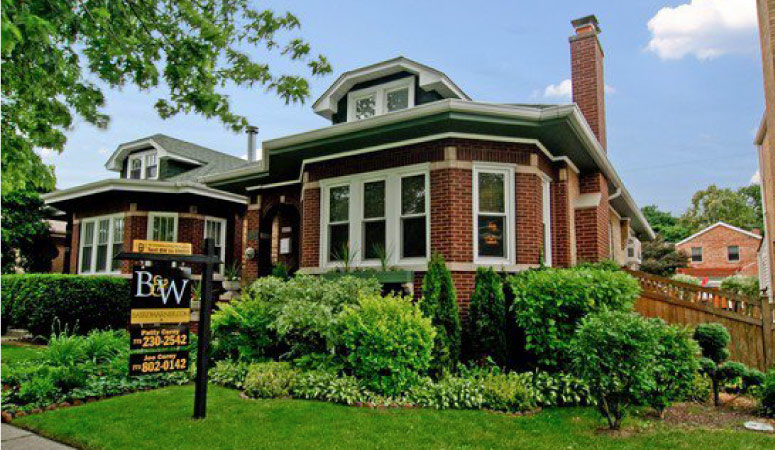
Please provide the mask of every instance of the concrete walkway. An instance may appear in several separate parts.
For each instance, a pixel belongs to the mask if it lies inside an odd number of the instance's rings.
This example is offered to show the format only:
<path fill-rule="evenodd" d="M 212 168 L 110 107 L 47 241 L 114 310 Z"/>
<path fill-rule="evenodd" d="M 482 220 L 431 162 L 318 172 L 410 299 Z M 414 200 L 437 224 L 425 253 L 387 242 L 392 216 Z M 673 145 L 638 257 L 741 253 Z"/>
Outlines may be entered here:
<path fill-rule="evenodd" d="M 72 450 L 73 448 L 39 436 L 33 433 L 8 424 L 3 423 L 0 432 L 0 437 L 2 450 Z"/>

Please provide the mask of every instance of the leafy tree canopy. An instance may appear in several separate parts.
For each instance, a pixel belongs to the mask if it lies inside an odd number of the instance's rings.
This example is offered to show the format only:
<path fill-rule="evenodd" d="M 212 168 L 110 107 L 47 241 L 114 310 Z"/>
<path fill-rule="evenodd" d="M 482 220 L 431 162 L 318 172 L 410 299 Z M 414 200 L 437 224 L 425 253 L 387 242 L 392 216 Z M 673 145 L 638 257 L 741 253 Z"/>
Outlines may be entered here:
<path fill-rule="evenodd" d="M 2 273 L 13 273 L 17 265 L 27 272 L 48 272 L 51 268 L 51 261 L 57 254 L 57 249 L 50 236 L 48 222 L 44 221 L 43 203 L 36 191 L 22 189 L 3 195 L 2 210 Z"/>
<path fill-rule="evenodd" d="M 690 231 L 682 224 L 680 224 L 678 218 L 672 215 L 670 212 L 659 210 L 657 205 L 648 205 L 641 209 L 644 215 L 648 221 L 654 232 L 662 236 L 667 242 L 677 242 L 691 235 Z"/>
<path fill-rule="evenodd" d="M 679 223 L 689 229 L 692 234 L 721 221 L 737 227 L 749 230 L 756 228 L 761 229 L 763 221 L 762 216 L 761 199 L 759 187 L 755 185 L 745 187 L 736 191 L 729 188 L 720 188 L 715 185 L 710 185 L 709 187 L 694 194 L 691 205 L 681 217 Z"/>
<path fill-rule="evenodd" d="M 115 88 L 130 84 L 146 90 L 163 85 L 167 88 L 164 95 L 155 102 L 155 109 L 165 119 L 180 113 L 196 112 L 207 118 L 216 118 L 236 132 L 248 125 L 247 118 L 232 112 L 228 96 L 221 90 L 227 85 L 265 88 L 276 93 L 288 103 L 304 101 L 309 95 L 309 85 L 304 77 L 294 74 L 279 74 L 272 71 L 267 63 L 255 60 L 246 50 L 263 47 L 262 57 L 275 50 L 292 61 L 303 62 L 312 76 L 332 72 L 325 56 L 312 56 L 310 44 L 296 36 L 287 36 L 300 28 L 300 21 L 290 13 L 280 14 L 251 7 L 248 0 L 134 0 L 118 1 L 96 0 L 2 0 L 1 48 L 2 52 L 2 189 L 4 193 L 22 187 L 28 180 L 39 190 L 51 190 L 55 183 L 53 168 L 44 164 L 34 149 L 48 149 L 61 152 L 66 142 L 65 132 L 72 124 L 75 116 L 100 128 L 108 126 L 109 117 L 100 111 L 106 100 L 97 80 Z"/>
<path fill-rule="evenodd" d="M 643 241 L 641 250 L 642 260 L 640 270 L 645 272 L 667 277 L 671 276 L 675 273 L 677 268 L 688 266 L 688 257 L 686 253 L 682 251 L 677 251 L 674 244 L 666 241 L 660 234 L 656 239 L 652 241 Z"/>

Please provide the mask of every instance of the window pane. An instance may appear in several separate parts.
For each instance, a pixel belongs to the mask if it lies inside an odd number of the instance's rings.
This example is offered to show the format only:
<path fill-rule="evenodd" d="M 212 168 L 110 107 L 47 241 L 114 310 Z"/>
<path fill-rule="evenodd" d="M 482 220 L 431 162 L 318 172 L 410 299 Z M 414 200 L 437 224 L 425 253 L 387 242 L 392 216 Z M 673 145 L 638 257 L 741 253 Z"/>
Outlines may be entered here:
<path fill-rule="evenodd" d="M 501 213 L 505 211 L 505 197 L 504 174 L 500 173 L 479 173 L 478 179 L 479 212 L 494 212 Z"/>
<path fill-rule="evenodd" d="M 90 247 L 84 247 L 82 251 L 83 251 L 82 258 L 81 272 L 89 272 L 91 269 L 91 263 L 92 253 L 93 247 L 89 246 Z"/>
<path fill-rule="evenodd" d="M 478 250 L 479 256 L 488 257 L 505 257 L 504 232 L 504 217 L 500 216 L 496 217 L 484 216 L 478 216 Z"/>
<path fill-rule="evenodd" d="M 384 220 L 377 221 L 365 222 L 364 225 L 363 247 L 362 251 L 365 259 L 380 259 L 380 257 L 385 255 L 385 246 L 386 225 Z"/>
<path fill-rule="evenodd" d="M 222 222 L 216 221 L 206 221 L 206 231 L 205 238 L 209 238 L 213 239 L 216 247 L 222 244 L 221 240 L 222 236 L 221 234 L 222 230 Z"/>
<path fill-rule="evenodd" d="M 170 242 L 174 240 L 174 225 L 175 217 L 153 217 L 153 229 L 152 238 L 153 240 Z"/>
<path fill-rule="evenodd" d="M 702 248 L 700 247 L 692 247 L 691 250 L 691 257 L 693 262 L 701 262 L 702 260 Z"/>
<path fill-rule="evenodd" d="M 100 220 L 98 224 L 97 246 L 97 250 L 96 271 L 103 272 L 107 269 L 107 255 L 110 220 Z"/>
<path fill-rule="evenodd" d="M 402 258 L 419 257 L 426 257 L 427 244 L 426 241 L 426 217 L 418 217 L 416 218 L 406 218 L 402 219 Z"/>
<path fill-rule="evenodd" d="M 92 253 L 93 249 L 94 227 L 94 222 L 84 223 L 82 235 L 82 255 L 81 272 L 87 272 L 91 270 Z"/>
<path fill-rule="evenodd" d="M 739 247 L 737 246 L 729 246 L 728 249 L 728 259 L 731 261 L 738 261 L 740 258 Z"/>
<path fill-rule="evenodd" d="M 361 119 L 368 118 L 374 116 L 376 112 L 376 94 L 370 96 L 361 98 L 355 100 L 355 119 Z"/>
<path fill-rule="evenodd" d="M 364 218 L 380 218 L 385 216 L 385 182 L 383 181 L 364 183 Z"/>
<path fill-rule="evenodd" d="M 140 179 L 141 177 L 141 173 L 142 161 L 139 159 L 130 159 L 130 178 L 133 179 Z"/>
<path fill-rule="evenodd" d="M 146 177 L 147 179 L 151 179 L 156 178 L 157 174 L 157 166 L 153 165 L 155 166 L 148 166 L 146 169 Z"/>
<path fill-rule="evenodd" d="M 349 224 L 341 224 L 339 225 L 333 225 L 329 226 L 329 261 L 342 261 L 348 256 Z"/>
<path fill-rule="evenodd" d="M 329 219 L 330 222 L 337 222 L 348 221 L 349 213 L 349 186 L 338 186 L 330 189 L 330 199 L 329 206 L 330 210 Z"/>
<path fill-rule="evenodd" d="M 425 175 L 418 175 L 416 176 L 406 177 L 401 179 L 401 196 L 402 214 L 420 214 L 425 212 Z"/>
<path fill-rule="evenodd" d="M 387 109 L 389 112 L 394 111 L 405 109 L 410 105 L 408 105 L 409 99 L 409 91 L 407 87 L 403 89 L 397 90 L 387 93 Z"/>

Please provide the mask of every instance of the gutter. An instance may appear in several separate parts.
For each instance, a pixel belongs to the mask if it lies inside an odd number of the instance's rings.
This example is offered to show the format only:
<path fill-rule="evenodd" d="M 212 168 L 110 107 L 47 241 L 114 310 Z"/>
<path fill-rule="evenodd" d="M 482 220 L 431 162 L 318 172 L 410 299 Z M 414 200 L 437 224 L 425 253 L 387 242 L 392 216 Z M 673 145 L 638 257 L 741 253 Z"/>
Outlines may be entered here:
<path fill-rule="evenodd" d="M 47 205 L 95 194 L 116 190 L 120 190 L 128 192 L 140 192 L 182 194 L 188 193 L 244 204 L 248 204 L 248 197 L 216 189 L 199 183 L 187 182 L 172 182 L 117 179 L 107 179 L 67 189 L 56 191 L 41 195 L 41 197 Z"/>

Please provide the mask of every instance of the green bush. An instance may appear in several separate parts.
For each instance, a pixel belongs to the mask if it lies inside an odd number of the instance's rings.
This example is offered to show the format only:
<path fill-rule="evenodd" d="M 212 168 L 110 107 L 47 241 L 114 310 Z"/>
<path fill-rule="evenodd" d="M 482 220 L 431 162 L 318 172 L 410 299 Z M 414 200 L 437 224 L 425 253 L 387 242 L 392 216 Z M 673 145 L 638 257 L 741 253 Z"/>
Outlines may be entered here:
<path fill-rule="evenodd" d="M 718 375 L 722 382 L 728 385 L 742 385 L 742 379 L 748 372 L 748 367 L 741 363 L 732 361 L 727 361 L 718 368 Z"/>
<path fill-rule="evenodd" d="M 366 402 L 370 400 L 370 396 L 357 379 L 351 376 L 339 376 L 335 373 L 320 371 L 311 371 L 300 374 L 297 378 L 292 388 L 292 393 L 294 397 L 307 399 L 313 399 L 337 403 L 341 403 L 350 405 L 359 402 Z"/>
<path fill-rule="evenodd" d="M 429 378 L 423 378 L 407 392 L 405 398 L 411 403 L 419 406 L 440 409 L 482 409 L 485 405 L 485 392 L 481 381 L 472 377 L 459 377 L 448 375 L 436 382 Z"/>
<path fill-rule="evenodd" d="M 720 367 L 729 358 L 729 351 L 727 347 L 731 341 L 731 337 L 728 331 L 723 325 L 716 323 L 705 323 L 697 326 L 694 332 L 693 338 L 697 341 L 701 349 L 703 358 L 700 362 L 700 369 L 711 379 L 713 392 L 714 403 L 715 407 L 720 405 L 719 396 L 719 389 L 724 380 Z"/>
<path fill-rule="evenodd" d="M 761 295 L 759 280 L 757 276 L 751 276 L 735 275 L 723 279 L 720 285 L 720 289 L 724 291 L 728 291 L 753 300 L 758 300 Z"/>
<path fill-rule="evenodd" d="M 240 361 L 226 360 L 216 361 L 215 366 L 209 370 L 209 378 L 212 383 L 231 388 L 242 389 L 251 363 Z"/>
<path fill-rule="evenodd" d="M 765 383 L 766 376 L 764 373 L 758 370 L 753 368 L 749 368 L 745 373 L 742 378 L 742 388 L 744 392 L 748 393 L 752 392 L 752 388 L 757 388 Z"/>
<path fill-rule="evenodd" d="M 708 376 L 701 372 L 696 372 L 691 384 L 683 400 L 691 401 L 701 403 L 707 403 L 712 389 L 712 382 Z"/>
<path fill-rule="evenodd" d="M 775 417 L 775 369 L 771 369 L 766 375 L 764 382 L 759 393 L 759 411 L 762 415 L 770 417 Z"/>
<path fill-rule="evenodd" d="M 101 276 L 87 276 L 52 274 L 28 274 L 26 275 L 2 275 L 2 284 L 3 322 L 8 321 L 9 326 L 28 329 L 34 336 L 49 337 L 56 322 L 63 328 L 83 335 L 95 329 L 124 329 L 129 322 L 129 280 L 117 277 Z"/>
<path fill-rule="evenodd" d="M 532 395 L 537 405 L 542 407 L 565 406 L 582 406 L 595 404 L 595 399 L 591 396 L 588 384 L 583 380 L 571 374 L 565 373 L 551 373 L 541 371 L 528 373 L 530 384 L 532 387 Z"/>
<path fill-rule="evenodd" d="M 298 371 L 285 362 L 267 362 L 265 363 L 255 363 L 250 365 L 247 371 L 244 383 L 244 390 L 247 395 L 256 398 L 272 398 L 285 397 L 289 396 L 294 382 L 298 375 Z"/>
<path fill-rule="evenodd" d="M 701 281 L 697 278 L 689 275 L 683 274 L 676 274 L 670 277 L 672 280 L 687 284 L 689 284 L 697 286 L 701 286 Z"/>
<path fill-rule="evenodd" d="M 654 360 L 652 369 L 654 381 L 644 393 L 643 397 L 646 403 L 656 410 L 660 417 L 664 417 L 664 411 L 674 401 L 685 398 L 692 390 L 693 384 L 699 367 L 698 360 L 700 350 L 697 344 L 691 337 L 691 333 L 688 329 L 666 324 L 662 319 L 651 319 L 657 339 L 657 345 L 654 349 Z"/>
<path fill-rule="evenodd" d="M 442 256 L 435 253 L 428 264 L 428 271 L 423 279 L 422 296 L 420 307 L 423 314 L 431 319 L 433 325 L 436 329 L 436 333 L 433 356 L 432 372 L 438 376 L 444 371 L 453 369 L 460 360 L 462 331 L 457 301 L 457 293 L 449 271 Z"/>
<path fill-rule="evenodd" d="M 592 394 L 596 399 L 599 411 L 606 418 L 611 429 L 619 429 L 628 407 L 640 400 L 642 393 L 653 390 L 654 378 L 652 374 L 655 357 L 654 350 L 659 343 L 653 323 L 634 313 L 616 312 L 603 310 L 582 320 L 574 343 L 573 360 L 575 371 L 589 386 Z"/>
<path fill-rule="evenodd" d="M 271 326 L 275 318 L 268 301 L 244 296 L 243 298 L 224 304 L 219 305 L 219 310 L 212 315 L 212 323 L 213 348 L 217 358 L 224 358 L 250 362 L 257 361 L 273 356 L 277 353 L 278 338 Z"/>
<path fill-rule="evenodd" d="M 337 336 L 339 344 L 344 350 L 345 365 L 349 372 L 361 380 L 369 388 L 379 394 L 398 395 L 413 385 L 429 369 L 436 330 L 433 327 L 430 319 L 423 316 L 418 306 L 412 303 L 410 299 L 391 296 L 383 298 L 379 295 L 361 296 L 358 306 L 347 306 L 341 316 Z"/>
<path fill-rule="evenodd" d="M 526 271 L 507 280 L 514 294 L 514 300 L 511 307 L 517 326 L 524 330 L 526 341 L 525 348 L 541 367 L 551 370 L 567 370 L 569 365 L 572 338 L 580 321 L 589 314 L 605 308 L 620 311 L 630 310 L 640 291 L 639 284 L 634 278 L 625 272 L 596 269 L 548 269 L 537 271 Z"/>
<path fill-rule="evenodd" d="M 579 263 L 571 269 L 580 270 L 590 270 L 588 269 L 596 270 L 621 271 L 621 265 L 615 261 L 611 259 L 607 259 L 597 262 L 589 262 L 585 261 Z"/>
<path fill-rule="evenodd" d="M 535 407 L 535 400 L 525 377 L 513 372 L 506 373 L 492 373 L 484 377 L 481 381 L 484 394 L 484 404 L 488 409 L 511 412 L 526 411 Z"/>
<path fill-rule="evenodd" d="M 476 273 L 474 293 L 471 298 L 468 315 L 467 334 L 467 344 L 470 349 L 469 355 L 472 359 L 479 360 L 490 355 L 499 364 L 504 364 L 507 356 L 506 337 L 506 308 L 505 299 L 501 277 L 491 268 L 479 267 Z"/>

